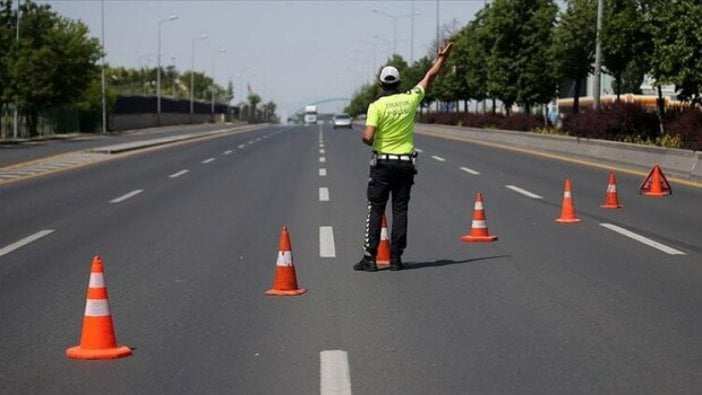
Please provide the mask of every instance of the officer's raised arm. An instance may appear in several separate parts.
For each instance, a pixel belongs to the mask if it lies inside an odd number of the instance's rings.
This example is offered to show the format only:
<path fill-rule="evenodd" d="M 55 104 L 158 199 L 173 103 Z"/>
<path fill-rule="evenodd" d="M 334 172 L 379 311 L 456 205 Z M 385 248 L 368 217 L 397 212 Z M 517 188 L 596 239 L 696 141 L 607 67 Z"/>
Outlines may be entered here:
<path fill-rule="evenodd" d="M 448 57 L 451 51 L 453 43 L 448 42 L 439 49 L 437 54 L 437 58 L 435 62 L 432 66 L 426 73 L 424 77 L 417 85 L 421 86 L 425 91 L 427 90 L 434 79 L 438 74 L 442 67 L 445 61 Z"/>

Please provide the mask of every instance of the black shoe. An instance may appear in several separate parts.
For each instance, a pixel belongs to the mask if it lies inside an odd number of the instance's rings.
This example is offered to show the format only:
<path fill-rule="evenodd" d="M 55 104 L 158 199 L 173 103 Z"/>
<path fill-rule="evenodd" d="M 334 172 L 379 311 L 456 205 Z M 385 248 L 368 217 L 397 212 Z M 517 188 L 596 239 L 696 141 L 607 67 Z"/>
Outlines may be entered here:
<path fill-rule="evenodd" d="M 404 266 L 400 258 L 399 257 L 397 258 L 393 258 L 391 259 L 390 268 L 391 271 L 399 271 L 404 269 Z"/>
<path fill-rule="evenodd" d="M 375 261 L 376 260 L 369 257 L 365 256 L 358 262 L 358 263 L 353 266 L 353 270 L 360 271 L 372 272 L 376 272 L 378 270 L 377 265 Z"/>

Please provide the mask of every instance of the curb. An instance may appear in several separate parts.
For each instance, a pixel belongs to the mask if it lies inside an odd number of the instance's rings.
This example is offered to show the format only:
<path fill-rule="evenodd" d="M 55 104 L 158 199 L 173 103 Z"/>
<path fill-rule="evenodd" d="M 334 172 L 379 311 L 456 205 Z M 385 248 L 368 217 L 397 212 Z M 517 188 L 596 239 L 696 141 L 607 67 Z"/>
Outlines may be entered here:
<path fill-rule="evenodd" d="M 565 159 L 588 159 L 615 166 L 625 166 L 637 171 L 649 171 L 654 164 L 658 164 L 669 174 L 691 181 L 699 187 L 702 180 L 702 152 L 686 150 L 637 145 L 637 144 L 600 140 L 592 140 L 569 136 L 545 135 L 529 132 L 469 128 L 445 125 L 416 124 L 415 130 L 419 133 L 439 137 L 452 137 L 465 141 L 496 146 L 511 149 L 519 149 L 538 154 L 553 154 L 565 156 Z"/>

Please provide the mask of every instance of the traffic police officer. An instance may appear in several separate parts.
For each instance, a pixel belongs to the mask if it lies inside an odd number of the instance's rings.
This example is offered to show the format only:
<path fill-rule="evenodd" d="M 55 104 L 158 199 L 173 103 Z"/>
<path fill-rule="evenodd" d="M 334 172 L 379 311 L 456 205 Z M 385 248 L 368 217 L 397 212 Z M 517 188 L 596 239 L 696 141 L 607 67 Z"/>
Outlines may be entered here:
<path fill-rule="evenodd" d="M 413 139 L 416 111 L 431 83 L 438 74 L 451 51 L 452 43 L 448 43 L 439 49 L 436 61 L 417 85 L 408 92 L 399 92 L 400 78 L 399 72 L 395 67 L 387 66 L 382 69 L 379 78 L 383 93 L 377 100 L 369 105 L 366 123 L 362 138 L 365 144 L 374 147 L 370 165 L 370 175 L 367 190 L 368 207 L 364 243 L 364 254 L 361 260 L 353 266 L 353 270 L 373 272 L 377 271 L 376 256 L 380 240 L 381 224 L 388 198 L 392 194 L 392 221 L 390 270 L 395 271 L 404 269 L 401 257 L 407 244 L 407 214 L 411 188 L 416 172 L 414 164 L 416 156 Z"/>

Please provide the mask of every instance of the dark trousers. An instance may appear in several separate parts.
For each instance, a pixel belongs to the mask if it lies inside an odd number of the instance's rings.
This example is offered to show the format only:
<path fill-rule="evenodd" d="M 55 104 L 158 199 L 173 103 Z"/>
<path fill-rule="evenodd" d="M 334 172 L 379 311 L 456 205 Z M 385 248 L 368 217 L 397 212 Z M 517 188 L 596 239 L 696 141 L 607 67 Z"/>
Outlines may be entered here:
<path fill-rule="evenodd" d="M 416 172 L 414 165 L 410 161 L 390 160 L 378 160 L 376 165 L 370 167 L 370 176 L 367 189 L 368 207 L 364 245 L 365 254 L 372 257 L 376 256 L 380 238 L 382 219 L 390 195 L 392 195 L 392 214 L 391 253 L 393 258 L 400 258 L 407 244 L 407 216 L 411 190 Z"/>

